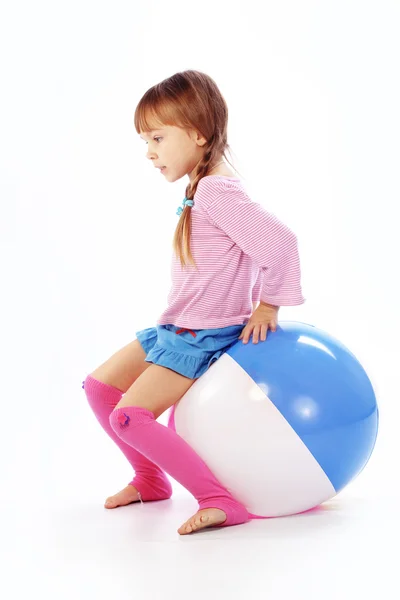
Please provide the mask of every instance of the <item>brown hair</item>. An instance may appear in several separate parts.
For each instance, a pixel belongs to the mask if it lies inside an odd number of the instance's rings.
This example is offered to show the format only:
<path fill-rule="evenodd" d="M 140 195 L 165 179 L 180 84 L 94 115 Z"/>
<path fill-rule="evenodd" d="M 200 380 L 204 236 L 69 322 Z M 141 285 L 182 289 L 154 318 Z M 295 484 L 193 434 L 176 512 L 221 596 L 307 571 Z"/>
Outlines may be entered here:
<path fill-rule="evenodd" d="M 193 199 L 200 179 L 207 175 L 213 166 L 216 157 L 224 156 L 233 167 L 226 155 L 227 149 L 231 155 L 231 149 L 227 141 L 228 108 L 224 98 L 213 79 L 204 73 L 193 70 L 186 70 L 175 74 L 148 89 L 139 102 L 135 110 L 134 123 L 137 133 L 144 131 L 149 131 L 154 128 L 154 120 L 160 125 L 167 125 L 193 129 L 202 135 L 207 141 L 204 146 L 205 152 L 198 165 L 194 180 L 187 185 L 185 194 L 187 199 Z M 194 266 L 196 266 L 190 248 L 191 224 L 191 212 L 190 207 L 186 205 L 183 209 L 173 239 L 173 249 L 180 260 L 182 268 L 186 264 L 184 254 Z M 154 118 L 151 126 L 147 117 Z"/>

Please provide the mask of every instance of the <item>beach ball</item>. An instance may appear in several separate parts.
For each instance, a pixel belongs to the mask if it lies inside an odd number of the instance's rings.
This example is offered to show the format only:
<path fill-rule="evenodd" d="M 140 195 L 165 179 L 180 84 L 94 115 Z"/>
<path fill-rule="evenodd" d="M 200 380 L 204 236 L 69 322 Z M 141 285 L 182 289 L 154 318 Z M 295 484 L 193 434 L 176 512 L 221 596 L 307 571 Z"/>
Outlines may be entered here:
<path fill-rule="evenodd" d="M 373 387 L 365 370 L 352 352 L 330 334 L 312 325 L 293 321 L 281 321 L 274 332 L 268 331 L 267 339 L 258 343 L 235 341 L 191 387 L 174 407 L 171 421 L 176 431 L 197 452 L 224 487 L 254 515 L 265 517 L 285 516 L 308 510 L 332 498 L 359 474 L 369 460 L 375 444 L 378 428 L 378 407 Z"/>

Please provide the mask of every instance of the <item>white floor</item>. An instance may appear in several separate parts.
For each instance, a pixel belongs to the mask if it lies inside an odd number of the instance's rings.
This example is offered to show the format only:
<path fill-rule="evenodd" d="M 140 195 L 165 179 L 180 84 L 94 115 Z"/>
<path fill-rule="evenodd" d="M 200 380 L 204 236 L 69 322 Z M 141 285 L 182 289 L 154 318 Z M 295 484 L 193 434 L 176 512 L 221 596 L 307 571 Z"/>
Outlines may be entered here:
<path fill-rule="evenodd" d="M 90 490 L 78 485 L 55 498 L 46 501 L 27 496 L 25 501 L 11 489 L 1 498 L 1 562 L 0 595 L 5 600 L 28 598 L 63 600 L 135 598 L 154 600 L 219 598 L 272 599 L 360 599 L 381 597 L 387 600 L 400 598 L 400 587 L 398 582 L 399 540 L 398 492 L 388 487 L 379 465 L 379 448 L 362 474 L 340 494 L 317 509 L 297 516 L 250 522 L 236 527 L 211 530 L 180 537 L 175 530 L 196 508 L 196 502 L 180 485 L 173 483 L 176 490 L 171 500 L 156 503 L 136 504 L 111 510 L 103 508 L 104 497 L 118 490 L 113 480 L 111 487 L 104 479 Z"/>
<path fill-rule="evenodd" d="M 3 385 L 3 424 L 0 439 L 0 600 L 112 600 L 116 599 L 171 600 L 177 599 L 248 600 L 400 600 L 398 542 L 400 538 L 399 441 L 400 404 L 398 400 L 397 367 L 400 359 L 395 350 L 385 355 L 380 349 L 381 361 L 376 360 L 375 370 L 380 400 L 380 424 L 376 447 L 366 468 L 340 494 L 317 509 L 297 516 L 255 521 L 234 527 L 209 530 L 181 537 L 176 530 L 198 508 L 195 499 L 175 481 L 173 498 L 159 503 L 135 504 L 111 510 L 104 508 L 105 498 L 123 488 L 132 478 L 132 468 L 113 441 L 102 430 L 88 406 L 76 372 L 63 379 L 61 385 L 51 380 L 48 371 L 32 370 L 28 377 L 21 378 L 11 370 Z M 166 415 L 159 419 L 165 424 Z"/>

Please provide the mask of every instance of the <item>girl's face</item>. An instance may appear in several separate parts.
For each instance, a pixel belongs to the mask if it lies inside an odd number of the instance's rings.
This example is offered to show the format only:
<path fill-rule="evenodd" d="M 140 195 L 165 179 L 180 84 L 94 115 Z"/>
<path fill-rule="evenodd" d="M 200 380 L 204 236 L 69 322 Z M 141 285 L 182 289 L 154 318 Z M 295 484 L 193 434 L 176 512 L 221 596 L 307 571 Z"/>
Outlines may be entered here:
<path fill-rule="evenodd" d="M 161 172 L 169 182 L 174 182 L 180 179 L 185 175 L 189 176 L 191 182 L 195 176 L 195 168 L 199 162 L 204 153 L 203 147 L 207 140 L 194 130 L 188 130 L 173 126 L 163 126 L 162 128 L 153 130 L 149 132 L 140 132 L 140 137 L 146 141 L 148 146 L 146 156 L 152 161 L 155 168 L 165 167 Z"/>

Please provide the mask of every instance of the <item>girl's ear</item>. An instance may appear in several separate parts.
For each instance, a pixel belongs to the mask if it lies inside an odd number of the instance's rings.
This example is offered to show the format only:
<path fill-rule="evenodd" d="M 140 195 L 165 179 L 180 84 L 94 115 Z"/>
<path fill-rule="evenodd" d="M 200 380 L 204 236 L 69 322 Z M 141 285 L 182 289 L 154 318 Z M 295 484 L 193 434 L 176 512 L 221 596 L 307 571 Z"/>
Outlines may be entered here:
<path fill-rule="evenodd" d="M 203 147 L 207 142 L 207 141 L 200 133 L 195 130 L 192 130 L 190 136 L 195 143 L 201 147 Z"/>

